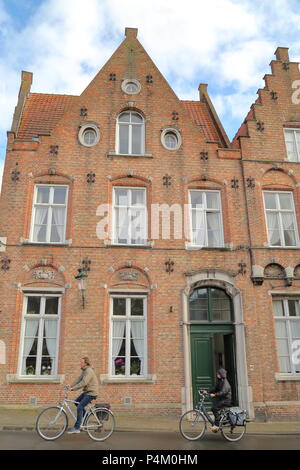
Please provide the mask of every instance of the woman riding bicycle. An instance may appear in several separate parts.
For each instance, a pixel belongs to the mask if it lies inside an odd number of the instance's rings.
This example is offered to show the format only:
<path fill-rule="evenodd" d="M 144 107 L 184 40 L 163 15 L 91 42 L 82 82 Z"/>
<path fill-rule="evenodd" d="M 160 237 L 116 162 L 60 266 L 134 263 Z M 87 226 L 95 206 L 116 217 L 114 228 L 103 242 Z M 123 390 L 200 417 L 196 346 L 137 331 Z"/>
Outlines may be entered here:
<path fill-rule="evenodd" d="M 215 417 L 215 422 L 212 428 L 212 432 L 217 432 L 219 429 L 220 414 L 220 410 L 225 407 L 230 407 L 232 398 L 231 387 L 227 379 L 227 373 L 225 369 L 219 369 L 217 373 L 217 380 L 215 386 L 209 392 L 210 397 L 213 398 L 213 405 L 212 410 Z"/>

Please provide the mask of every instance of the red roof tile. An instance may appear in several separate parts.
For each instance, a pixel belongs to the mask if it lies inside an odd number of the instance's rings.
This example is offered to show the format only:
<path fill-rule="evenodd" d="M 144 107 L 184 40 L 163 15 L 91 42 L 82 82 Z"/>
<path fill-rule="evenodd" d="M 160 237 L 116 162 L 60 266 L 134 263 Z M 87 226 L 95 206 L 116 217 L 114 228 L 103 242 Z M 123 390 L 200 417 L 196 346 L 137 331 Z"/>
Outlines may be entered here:
<path fill-rule="evenodd" d="M 194 121 L 201 129 L 205 138 L 210 141 L 216 142 L 220 142 L 221 140 L 216 127 L 210 115 L 207 107 L 205 103 L 198 101 L 182 101 L 185 107 L 189 112 Z"/>
<path fill-rule="evenodd" d="M 70 95 L 43 94 L 37 93 L 31 93 L 27 98 L 24 107 L 20 124 L 17 134 L 17 138 L 24 139 L 31 139 L 34 135 L 43 134 L 50 134 L 52 130 L 64 114 L 70 107 L 77 97 Z"/>
<path fill-rule="evenodd" d="M 70 95 L 42 94 L 38 93 L 32 93 L 27 97 L 23 111 L 21 120 L 17 135 L 17 138 L 24 139 L 29 139 L 39 134 L 50 134 L 52 130 L 61 118 L 65 112 L 69 110 L 74 101 L 78 97 Z M 210 141 L 220 142 L 220 137 L 207 108 L 205 103 L 198 101 L 182 101 L 182 102 L 194 121 L 200 128 L 205 138 Z"/>

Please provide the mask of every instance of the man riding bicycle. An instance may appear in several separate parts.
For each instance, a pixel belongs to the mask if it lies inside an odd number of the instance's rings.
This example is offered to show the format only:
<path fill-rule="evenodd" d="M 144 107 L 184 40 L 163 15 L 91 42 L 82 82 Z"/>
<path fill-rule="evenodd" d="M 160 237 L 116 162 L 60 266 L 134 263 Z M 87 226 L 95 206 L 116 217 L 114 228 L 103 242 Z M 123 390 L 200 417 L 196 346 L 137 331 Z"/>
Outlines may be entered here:
<path fill-rule="evenodd" d="M 72 384 L 67 386 L 70 391 L 74 390 L 83 389 L 83 393 L 76 399 L 77 405 L 77 419 L 75 425 L 67 432 L 70 434 L 76 433 L 80 433 L 80 428 L 83 417 L 84 412 L 84 408 L 93 400 L 97 398 L 98 392 L 98 380 L 96 375 L 90 364 L 88 357 L 83 357 L 80 362 L 80 366 L 82 370 L 81 374 Z"/>

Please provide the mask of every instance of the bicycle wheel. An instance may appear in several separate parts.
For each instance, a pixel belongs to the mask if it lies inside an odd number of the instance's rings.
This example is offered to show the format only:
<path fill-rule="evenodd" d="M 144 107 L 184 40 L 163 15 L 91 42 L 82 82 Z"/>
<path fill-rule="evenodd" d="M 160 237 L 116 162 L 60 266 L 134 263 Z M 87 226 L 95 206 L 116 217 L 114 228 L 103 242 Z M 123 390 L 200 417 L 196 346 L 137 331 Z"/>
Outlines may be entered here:
<path fill-rule="evenodd" d="M 189 440 L 196 440 L 202 438 L 205 432 L 207 424 L 204 415 L 200 411 L 196 410 L 190 410 L 185 413 L 181 416 L 179 424 L 179 428 L 181 435 L 185 438 Z"/>
<path fill-rule="evenodd" d="M 243 426 L 232 426 L 227 418 L 224 418 L 224 419 L 220 421 L 220 428 L 222 436 L 227 440 L 231 442 L 235 442 L 241 440 L 244 435 L 246 431 L 246 424 L 245 422 Z"/>
<path fill-rule="evenodd" d="M 115 420 L 114 416 L 111 411 L 105 408 L 96 408 L 88 414 L 84 424 L 89 435 L 93 440 L 99 441 L 103 441 L 109 438 L 113 432 L 115 427 Z"/>
<path fill-rule="evenodd" d="M 65 411 L 59 407 L 49 407 L 42 411 L 39 415 L 36 422 L 36 430 L 40 437 L 46 440 L 54 440 L 58 438 L 66 431 L 68 424 L 68 418 Z"/>

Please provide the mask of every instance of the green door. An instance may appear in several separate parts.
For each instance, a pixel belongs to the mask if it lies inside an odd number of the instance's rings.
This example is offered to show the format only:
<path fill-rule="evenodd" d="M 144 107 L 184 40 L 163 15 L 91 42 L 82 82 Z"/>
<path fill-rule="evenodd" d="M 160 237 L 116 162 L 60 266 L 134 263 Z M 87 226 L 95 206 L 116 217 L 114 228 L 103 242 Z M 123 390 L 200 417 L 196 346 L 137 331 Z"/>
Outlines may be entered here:
<path fill-rule="evenodd" d="M 192 376 L 193 398 L 194 405 L 198 404 L 198 389 L 210 390 L 213 386 L 214 380 L 213 351 L 212 334 L 200 334 L 192 331 L 191 336 L 191 345 L 192 367 Z"/>
<path fill-rule="evenodd" d="M 214 386 L 216 379 L 216 373 L 219 368 L 225 368 L 228 373 L 228 379 L 232 388 L 233 403 L 237 404 L 237 389 L 235 355 L 235 340 L 233 320 L 232 302 L 230 298 L 223 290 L 211 287 L 204 288 L 202 287 L 194 290 L 190 296 L 190 317 L 191 325 L 190 329 L 191 339 L 191 356 L 192 378 L 193 396 L 194 406 L 198 401 L 198 389 L 204 389 L 209 390 Z"/>
<path fill-rule="evenodd" d="M 225 362 L 225 368 L 227 371 L 227 377 L 232 389 L 232 402 L 233 406 L 237 406 L 238 404 L 237 389 L 236 370 L 235 347 L 234 334 L 225 334 L 224 337 Z"/>

